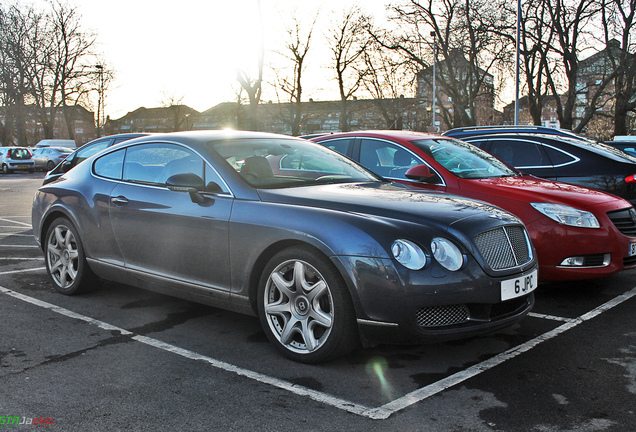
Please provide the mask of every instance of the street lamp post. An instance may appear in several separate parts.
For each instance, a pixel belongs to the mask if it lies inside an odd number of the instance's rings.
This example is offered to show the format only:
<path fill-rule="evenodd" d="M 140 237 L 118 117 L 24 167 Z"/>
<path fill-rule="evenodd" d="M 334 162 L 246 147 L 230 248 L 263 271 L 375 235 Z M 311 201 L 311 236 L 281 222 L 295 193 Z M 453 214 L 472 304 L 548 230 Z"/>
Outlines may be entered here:
<path fill-rule="evenodd" d="M 520 72 L 520 40 L 521 10 L 521 0 L 517 0 L 517 17 L 516 40 L 516 73 L 515 96 L 515 113 L 514 124 L 519 126 L 519 94 Z"/>
<path fill-rule="evenodd" d="M 98 64 L 94 66 L 97 70 L 99 75 L 99 94 L 98 105 L 97 120 L 98 126 L 97 124 L 98 137 L 105 135 L 105 121 L 101 121 L 105 119 L 105 115 L 104 110 L 105 110 L 104 103 L 104 68 L 102 64 Z M 101 132 L 102 135 L 100 135 L 100 128 Z"/>
<path fill-rule="evenodd" d="M 437 49 L 436 34 L 433 30 L 430 34 L 433 38 L 433 51 L 434 55 L 433 68 L 432 101 L 432 125 L 436 132 L 437 131 L 436 120 L 436 67 Z"/>

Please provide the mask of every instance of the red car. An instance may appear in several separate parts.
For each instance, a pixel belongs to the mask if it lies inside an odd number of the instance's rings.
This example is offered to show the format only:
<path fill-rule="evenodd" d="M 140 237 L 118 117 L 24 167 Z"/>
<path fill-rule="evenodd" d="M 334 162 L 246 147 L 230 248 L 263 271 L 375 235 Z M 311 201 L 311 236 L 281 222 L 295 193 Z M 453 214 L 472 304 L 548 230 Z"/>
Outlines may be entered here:
<path fill-rule="evenodd" d="M 541 281 L 578 280 L 605 276 L 636 266 L 636 212 L 628 201 L 601 191 L 525 175 L 477 147 L 459 140 L 443 136 L 416 132 L 398 131 L 371 131 L 333 134 L 312 138 L 312 140 L 341 153 L 360 163 L 372 171 L 389 180 L 420 188 L 445 192 L 494 204 L 520 217 L 526 225 L 537 252 L 540 266 L 539 277 Z"/>

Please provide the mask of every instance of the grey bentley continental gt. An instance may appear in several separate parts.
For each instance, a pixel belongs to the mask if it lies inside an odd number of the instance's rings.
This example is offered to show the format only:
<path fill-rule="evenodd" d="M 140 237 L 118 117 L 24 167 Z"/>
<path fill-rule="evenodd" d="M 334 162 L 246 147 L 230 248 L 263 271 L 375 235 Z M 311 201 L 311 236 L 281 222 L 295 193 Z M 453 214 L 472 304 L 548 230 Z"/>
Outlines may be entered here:
<path fill-rule="evenodd" d="M 130 140 L 103 150 L 49 184 L 42 186 L 34 198 L 32 220 L 35 236 L 44 253 L 48 272 L 56 290 L 65 295 L 79 294 L 94 285 L 97 278 L 140 287 L 202 303 L 258 316 L 271 343 L 290 359 L 308 363 L 323 362 L 348 353 L 360 344 L 411 343 L 468 337 L 508 326 L 522 319 L 532 308 L 537 280 L 537 261 L 528 235 L 520 219 L 487 203 L 434 192 L 415 191 L 383 180 L 340 154 L 314 143 L 282 135 L 229 131 L 207 131 L 153 135 Z"/>

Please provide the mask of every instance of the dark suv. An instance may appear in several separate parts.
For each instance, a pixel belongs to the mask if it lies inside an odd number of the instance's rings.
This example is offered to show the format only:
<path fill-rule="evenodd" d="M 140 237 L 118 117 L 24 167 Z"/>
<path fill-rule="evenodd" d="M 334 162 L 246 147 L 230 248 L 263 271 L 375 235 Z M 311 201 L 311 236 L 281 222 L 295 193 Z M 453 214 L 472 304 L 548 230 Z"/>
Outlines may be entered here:
<path fill-rule="evenodd" d="M 616 148 L 575 134 L 570 131 L 555 129 L 545 134 L 547 128 L 514 126 L 451 129 L 443 134 L 474 144 L 523 172 L 540 177 L 598 189 L 617 195 L 636 205 L 636 158 Z"/>

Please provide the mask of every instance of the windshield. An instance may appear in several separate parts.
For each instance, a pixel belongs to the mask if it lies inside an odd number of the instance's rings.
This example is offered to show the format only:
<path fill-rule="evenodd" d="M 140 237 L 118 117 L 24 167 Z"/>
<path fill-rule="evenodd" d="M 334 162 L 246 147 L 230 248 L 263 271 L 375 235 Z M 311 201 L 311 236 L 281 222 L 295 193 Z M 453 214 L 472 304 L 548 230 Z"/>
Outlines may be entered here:
<path fill-rule="evenodd" d="M 301 140 L 291 139 L 269 138 L 263 139 L 256 138 L 252 139 L 239 139 L 216 142 L 209 144 L 218 153 L 251 185 L 258 188 L 281 188 L 331 183 L 380 181 L 379 178 L 354 162 L 335 152 L 317 144 Z"/>
<path fill-rule="evenodd" d="M 460 178 L 471 179 L 477 179 L 516 176 L 520 174 L 503 162 L 490 154 L 471 144 L 462 141 L 451 139 L 427 139 L 423 140 L 410 141 L 411 143 L 433 158 L 437 162 L 450 172 Z"/>

